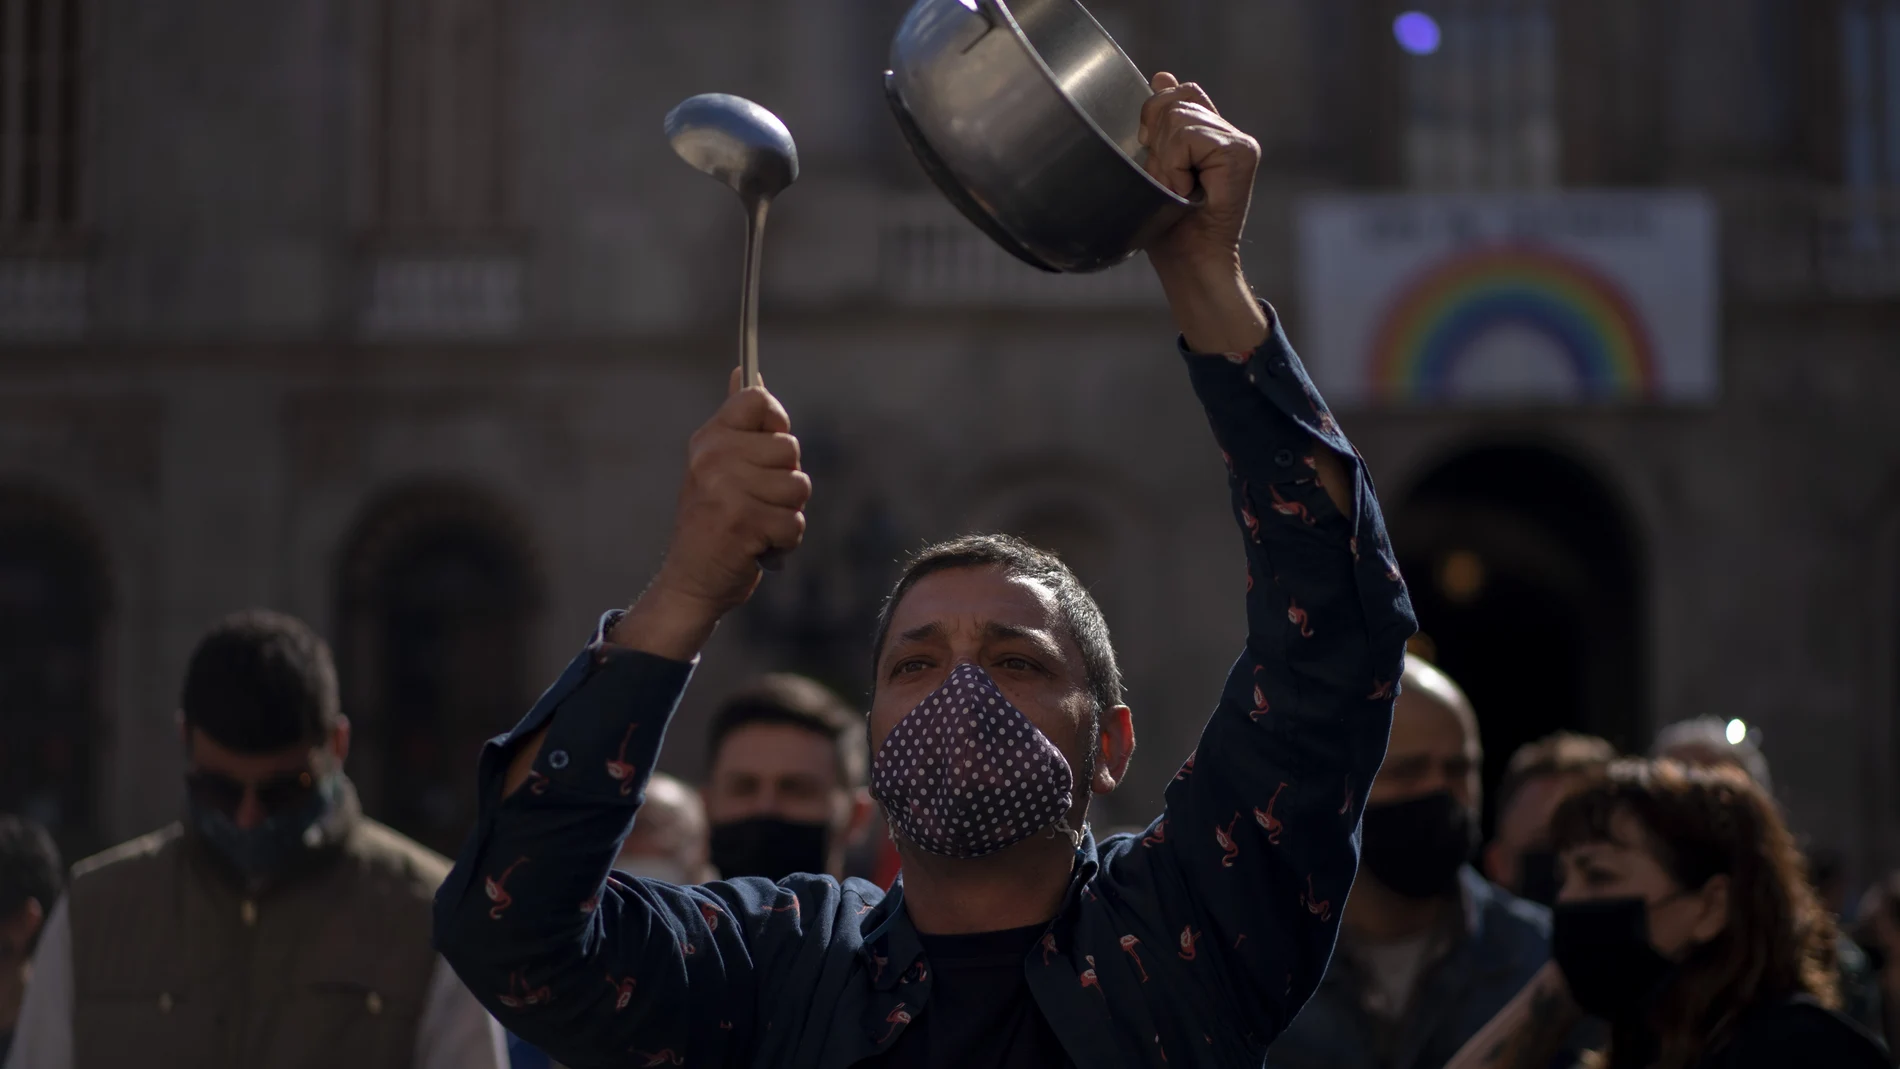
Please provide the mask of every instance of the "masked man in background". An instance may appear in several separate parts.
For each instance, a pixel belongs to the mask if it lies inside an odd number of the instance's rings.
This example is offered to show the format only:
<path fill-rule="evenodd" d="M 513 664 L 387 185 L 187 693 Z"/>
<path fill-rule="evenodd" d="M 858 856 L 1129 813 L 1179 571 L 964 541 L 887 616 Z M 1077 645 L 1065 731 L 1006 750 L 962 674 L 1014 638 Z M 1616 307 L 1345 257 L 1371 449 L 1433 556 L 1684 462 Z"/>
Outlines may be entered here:
<path fill-rule="evenodd" d="M 1502 1009 L 1549 959 L 1550 912 L 1488 883 L 1472 866 L 1480 834 L 1482 747 L 1475 715 L 1462 689 L 1428 662 L 1408 655 L 1385 762 L 1366 801 L 1361 872 L 1345 909 L 1339 952 L 1313 1000 L 1268 1057 L 1269 1069 L 1439 1069 Z"/>
<path fill-rule="evenodd" d="M 709 770 L 704 794 L 711 827 L 711 858 L 721 877 L 762 876 L 775 881 L 795 873 L 823 873 L 842 880 L 846 848 L 864 831 L 873 816 L 872 801 L 866 786 L 865 719 L 834 692 L 806 676 L 775 674 L 763 677 L 727 698 L 715 713 L 709 733 Z"/>
<path fill-rule="evenodd" d="M 446 860 L 363 815 L 343 767 L 350 739 L 328 646 L 300 620 L 267 611 L 228 616 L 201 639 L 187 668 L 179 712 L 186 759 L 186 819 L 82 862 L 41 938 L 9 1066 L 19 1069 L 99 1069 L 131 1065 L 171 1066 L 328 1064 L 360 1069 L 500 1069 L 507 1065 L 503 1033 L 427 944 L 429 901 L 448 868 Z"/>
<path fill-rule="evenodd" d="M 715 625 L 757 588 L 760 554 L 799 545 L 810 488 L 786 411 L 763 387 L 737 390 L 693 439 L 671 544 L 653 582 L 626 613 L 608 613 L 592 641 L 519 726 L 482 754 L 478 824 L 437 900 L 436 942 L 476 994 L 514 1030 L 571 1066 L 962 1067 L 1256 1066 L 1324 973 L 1355 867 L 1359 809 L 1383 753 L 1412 614 L 1364 467 L 1309 382 L 1270 309 L 1254 299 L 1240 270 L 1239 246 L 1260 149 L 1223 119 L 1199 88 L 1159 74 L 1141 120 L 1150 174 L 1184 196 L 1200 186 L 1204 203 L 1148 249 L 1179 326 L 1185 369 L 1229 464 L 1232 505 L 1245 557 L 1232 582 L 1247 603 L 1248 637 L 1195 751 L 1167 787 L 1165 812 L 1145 832 L 1096 841 L 1086 828 L 1089 800 L 1123 780 L 1135 742 L 1110 633 L 1095 602 L 1058 558 L 1009 536 L 971 536 L 925 549 L 910 561 L 881 613 L 869 723 L 873 790 L 894 828 L 904 871 L 888 895 L 866 882 L 808 874 L 686 887 L 608 875 L 620 840 L 632 825 L 669 720 Z M 1088 354 L 1049 354 L 1089 377 Z"/>

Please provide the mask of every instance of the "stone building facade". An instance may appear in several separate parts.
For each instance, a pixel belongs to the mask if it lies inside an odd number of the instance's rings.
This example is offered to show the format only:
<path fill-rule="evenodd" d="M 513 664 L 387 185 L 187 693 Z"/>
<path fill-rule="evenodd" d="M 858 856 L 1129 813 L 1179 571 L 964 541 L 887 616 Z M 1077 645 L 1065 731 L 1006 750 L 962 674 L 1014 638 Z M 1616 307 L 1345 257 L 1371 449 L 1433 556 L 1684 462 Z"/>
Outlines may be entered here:
<path fill-rule="evenodd" d="M 1005 259 L 926 187 L 883 107 L 877 76 L 901 0 L 709 0 L 682 6 L 607 0 L 0 0 L 0 804 L 49 818 L 75 850 L 145 831 L 176 811 L 180 751 L 172 714 L 183 661 L 201 628 L 229 609 L 266 604 L 306 616 L 336 641 L 358 745 L 351 763 L 370 809 L 446 848 L 469 819 L 474 746 L 515 717 L 608 609 L 637 595 L 663 549 L 685 436 L 718 404 L 732 357 L 742 218 L 731 197 L 671 157 L 659 121 L 685 95 L 735 91 L 779 111 L 799 139 L 804 177 L 778 204 L 769 239 L 762 364 L 804 438 L 816 486 L 809 545 L 716 637 L 666 756 L 669 769 L 696 776 L 706 706 L 753 670 L 800 667 L 861 694 L 869 613 L 906 547 L 971 528 L 1012 529 L 1061 549 L 1100 595 L 1122 648 L 1143 743 L 1133 778 L 1099 820 L 1143 822 L 1196 734 L 1241 636 L 1240 566 L 1217 458 L 1173 355 L 1170 320 L 1143 263 L 1084 278 L 1044 278 Z M 1193 76 L 1266 150 L 1248 254 L 1252 279 L 1302 337 L 1294 217 L 1311 192 L 1549 188 L 1696 189 L 1720 209 L 1720 394 L 1701 406 L 1353 407 L 1339 413 L 1373 467 L 1440 660 L 1471 687 L 1494 753 L 1558 725 L 1602 732 L 1639 747 L 1661 722 L 1704 712 L 1758 724 L 1796 823 L 1862 874 L 1895 861 L 1900 647 L 1900 302 L 1900 4 L 1892 0 L 1452 0 L 1437 5 L 1452 73 L 1424 73 L 1393 39 L 1393 0 L 1106 0 L 1091 6 L 1142 66 Z M 1493 29 L 1512 45 L 1453 48 Z"/>

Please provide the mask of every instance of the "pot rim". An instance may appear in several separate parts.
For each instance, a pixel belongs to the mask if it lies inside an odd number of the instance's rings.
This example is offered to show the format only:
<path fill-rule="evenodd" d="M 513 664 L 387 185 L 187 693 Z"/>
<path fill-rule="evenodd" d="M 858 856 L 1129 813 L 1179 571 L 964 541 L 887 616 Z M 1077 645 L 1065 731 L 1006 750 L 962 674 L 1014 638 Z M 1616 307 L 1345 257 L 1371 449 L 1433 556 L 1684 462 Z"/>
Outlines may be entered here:
<path fill-rule="evenodd" d="M 1110 137 L 1061 85 L 1050 67 L 1027 37 L 1004 0 L 973 0 L 978 6 L 994 8 L 1023 51 L 1034 64 L 1057 95 L 1088 128 L 1133 171 L 1146 181 L 1151 188 L 1178 206 L 1193 207 L 1201 203 L 1199 198 L 1184 198 L 1159 182 L 1129 155 L 1114 138 Z M 1140 69 L 1086 7 L 1075 0 L 1067 0 L 1090 21 L 1128 66 L 1146 79 Z"/>

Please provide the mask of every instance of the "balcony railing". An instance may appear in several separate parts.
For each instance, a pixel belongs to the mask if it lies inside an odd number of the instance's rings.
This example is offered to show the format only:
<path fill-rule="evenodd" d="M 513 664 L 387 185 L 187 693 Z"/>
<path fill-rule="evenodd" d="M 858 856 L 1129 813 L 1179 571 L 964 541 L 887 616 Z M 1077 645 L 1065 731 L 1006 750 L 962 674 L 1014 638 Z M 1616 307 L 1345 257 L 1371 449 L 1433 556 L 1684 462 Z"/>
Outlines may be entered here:
<path fill-rule="evenodd" d="M 1028 266 L 1000 248 L 936 193 L 892 196 L 883 202 L 877 234 L 878 287 L 883 297 L 897 304 L 914 307 L 1068 308 L 1145 307 L 1164 305 L 1164 297 L 1143 255 L 1112 268 L 1088 275 L 1050 274 Z"/>

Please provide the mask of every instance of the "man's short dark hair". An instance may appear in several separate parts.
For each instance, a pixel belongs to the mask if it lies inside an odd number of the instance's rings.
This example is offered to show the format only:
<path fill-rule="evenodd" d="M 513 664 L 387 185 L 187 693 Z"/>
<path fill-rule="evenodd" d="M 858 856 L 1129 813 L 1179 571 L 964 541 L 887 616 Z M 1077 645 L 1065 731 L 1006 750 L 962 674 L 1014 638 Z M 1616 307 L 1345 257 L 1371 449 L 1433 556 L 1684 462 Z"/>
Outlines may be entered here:
<path fill-rule="evenodd" d="M 1560 731 L 1523 745 L 1513 753 L 1499 784 L 1496 797 L 1497 811 L 1504 811 L 1517 793 L 1528 783 L 1545 777 L 1594 775 L 1607 769 L 1619 756 L 1615 747 L 1604 738 L 1566 731 Z"/>
<path fill-rule="evenodd" d="M 0 815 L 0 919 L 9 919 L 17 915 L 29 900 L 37 901 L 45 914 L 50 912 L 64 889 L 64 869 L 59 851 L 48 831 L 36 822 L 15 815 Z"/>
<path fill-rule="evenodd" d="M 254 610 L 233 614 L 216 623 L 201 639 L 189 660 L 179 705 L 186 725 L 200 730 L 219 745 L 243 753 L 269 753 L 297 746 L 317 746 L 327 739 L 340 718 L 338 685 L 330 648 L 309 626 L 294 617 L 270 611 Z"/>
<path fill-rule="evenodd" d="M 836 769 L 840 785 L 850 791 L 866 783 L 867 750 L 865 717 L 827 686 L 805 676 L 781 673 L 763 676 L 728 697 L 715 712 L 709 732 L 707 758 L 709 764 L 716 759 L 720 746 L 734 731 L 752 724 L 783 724 L 807 730 L 831 740 L 837 752 Z"/>
<path fill-rule="evenodd" d="M 878 613 L 872 656 L 874 680 L 897 605 L 920 580 L 932 574 L 956 569 L 997 567 L 1009 578 L 1027 578 L 1044 584 L 1053 594 L 1062 623 L 1081 652 L 1090 690 L 1099 714 L 1123 703 L 1123 682 L 1107 624 L 1096 601 L 1059 556 L 1009 534 L 968 535 L 926 546 L 908 560 L 900 577 Z"/>

